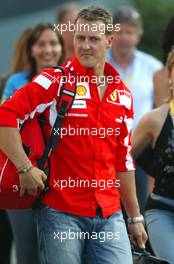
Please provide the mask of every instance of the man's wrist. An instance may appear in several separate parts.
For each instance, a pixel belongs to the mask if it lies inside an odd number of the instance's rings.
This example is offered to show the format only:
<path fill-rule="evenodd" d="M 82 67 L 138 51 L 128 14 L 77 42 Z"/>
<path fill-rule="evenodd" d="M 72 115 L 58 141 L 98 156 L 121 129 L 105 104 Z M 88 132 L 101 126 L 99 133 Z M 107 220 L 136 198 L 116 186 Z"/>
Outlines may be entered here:
<path fill-rule="evenodd" d="M 139 205 L 136 197 L 134 195 L 133 199 L 131 196 L 130 198 L 126 204 L 125 205 L 126 212 L 128 216 L 129 217 L 140 216 L 141 214 Z"/>
<path fill-rule="evenodd" d="M 20 166 L 17 168 L 18 174 L 23 174 L 29 171 L 33 168 L 33 166 L 31 162 L 25 164 L 21 166 Z"/>
<path fill-rule="evenodd" d="M 143 215 L 141 215 L 137 216 L 129 217 L 127 220 L 128 224 L 143 223 L 144 225 L 144 219 Z"/>

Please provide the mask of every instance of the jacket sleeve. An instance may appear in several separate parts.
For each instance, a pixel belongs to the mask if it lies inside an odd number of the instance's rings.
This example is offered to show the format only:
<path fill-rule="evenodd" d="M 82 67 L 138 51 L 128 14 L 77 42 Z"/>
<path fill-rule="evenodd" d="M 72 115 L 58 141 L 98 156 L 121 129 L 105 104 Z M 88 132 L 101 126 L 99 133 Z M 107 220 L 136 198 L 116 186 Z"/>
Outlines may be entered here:
<path fill-rule="evenodd" d="M 42 113 L 45 109 L 53 104 L 56 99 L 57 101 L 57 95 L 59 83 L 57 82 L 58 78 L 54 81 L 54 69 L 46 69 L 38 75 L 34 77 L 32 81 L 14 93 L 14 95 L 8 100 L 3 103 L 0 107 L 0 126 L 19 127 L 19 125 L 29 118 L 33 118 L 40 113 Z"/>
<path fill-rule="evenodd" d="M 133 121 L 134 114 L 133 107 L 133 100 L 132 96 L 130 92 L 125 92 L 124 101 L 126 102 L 125 106 L 125 115 L 122 122 L 120 130 L 120 135 L 118 136 L 117 147 L 116 154 L 117 152 L 116 159 L 116 170 L 122 172 L 131 171 L 135 170 L 135 166 L 132 155 L 132 145 L 131 140 Z M 125 97 L 127 96 L 128 98 Z M 129 102 L 130 99 L 130 104 Z"/>

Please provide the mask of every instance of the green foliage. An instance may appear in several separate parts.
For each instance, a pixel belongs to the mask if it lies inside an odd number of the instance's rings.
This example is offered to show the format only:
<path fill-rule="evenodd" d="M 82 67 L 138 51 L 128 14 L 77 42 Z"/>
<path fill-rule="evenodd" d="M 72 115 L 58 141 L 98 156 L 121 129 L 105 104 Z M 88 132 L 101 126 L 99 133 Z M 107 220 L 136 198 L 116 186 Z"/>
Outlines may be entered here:
<path fill-rule="evenodd" d="M 140 12 L 142 16 L 143 20 L 144 28 L 144 32 L 141 43 L 140 42 L 139 48 L 144 51 L 149 53 L 160 59 L 161 59 L 161 42 L 163 35 L 165 29 L 168 22 L 173 15 L 174 17 L 174 0 L 134 0 L 135 6 Z"/>

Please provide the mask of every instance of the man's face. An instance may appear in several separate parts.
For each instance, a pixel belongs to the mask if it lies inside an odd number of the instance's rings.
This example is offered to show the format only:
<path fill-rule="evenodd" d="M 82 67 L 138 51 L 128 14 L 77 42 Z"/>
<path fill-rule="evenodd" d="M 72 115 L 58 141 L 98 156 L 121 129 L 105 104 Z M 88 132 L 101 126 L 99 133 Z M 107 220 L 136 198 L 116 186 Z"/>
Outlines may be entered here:
<path fill-rule="evenodd" d="M 79 19 L 76 24 L 76 29 L 74 33 L 74 46 L 75 54 L 81 64 L 82 65 L 87 68 L 94 68 L 96 67 L 104 64 L 106 52 L 106 49 L 111 46 L 113 36 L 112 35 L 106 36 L 101 29 L 103 29 L 104 23 L 101 21 L 88 21 L 81 19 Z M 87 25 L 86 28 L 85 28 L 80 25 Z M 82 27 L 80 31 L 80 26 Z M 94 25 L 95 23 L 95 27 L 94 29 Z"/>
<path fill-rule="evenodd" d="M 120 26 L 120 31 L 114 33 L 114 37 L 112 47 L 113 51 L 115 50 L 123 55 L 127 53 L 129 53 L 138 45 L 140 38 L 140 36 L 136 27 L 136 26 L 133 25 L 129 23 L 121 23 Z"/>

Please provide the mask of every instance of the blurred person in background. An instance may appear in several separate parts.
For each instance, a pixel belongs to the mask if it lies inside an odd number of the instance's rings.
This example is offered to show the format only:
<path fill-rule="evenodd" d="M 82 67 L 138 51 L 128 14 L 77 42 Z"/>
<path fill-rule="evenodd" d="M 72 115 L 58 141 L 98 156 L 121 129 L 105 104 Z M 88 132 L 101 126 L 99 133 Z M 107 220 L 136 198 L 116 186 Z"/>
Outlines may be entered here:
<path fill-rule="evenodd" d="M 162 104 L 163 104 L 165 100 L 169 97 L 170 94 L 168 89 L 168 82 L 167 71 L 166 67 L 165 67 L 154 73 L 154 86 L 155 102 L 155 106 L 158 107 Z M 165 30 L 162 42 L 163 62 L 165 66 L 166 62 L 169 53 L 174 46 L 174 15 L 170 20 Z"/>
<path fill-rule="evenodd" d="M 74 21 L 79 9 L 78 5 L 75 3 L 68 4 L 70 3 L 66 4 L 64 4 L 60 5 L 58 9 L 57 19 L 57 23 L 60 27 L 62 25 L 63 28 L 68 27 L 69 24 L 74 24 Z M 66 61 L 71 60 L 74 54 L 73 37 L 74 32 L 72 31 L 70 31 L 72 28 L 71 29 L 63 31 L 62 34 L 63 39 L 66 52 L 66 57 L 67 55 Z"/>
<path fill-rule="evenodd" d="M 160 258 L 165 259 L 172 264 L 174 263 L 173 239 L 174 237 L 174 49 L 168 56 L 167 62 L 168 88 L 170 92 L 170 97 L 166 103 L 146 114 L 140 121 L 133 135 L 132 141 L 134 157 L 141 159 L 142 165 L 154 178 L 150 177 L 151 185 L 151 191 L 146 205 L 145 218 L 150 242 L 155 255 Z"/>
<path fill-rule="evenodd" d="M 26 44 L 28 40 L 29 35 L 31 31 L 31 28 L 28 28 L 24 31 L 23 31 L 16 43 L 13 54 L 12 64 L 11 69 L 8 73 L 4 74 L 1 78 L 0 89 L 0 98 L 1 98 L 6 82 L 10 75 L 14 74 L 18 72 L 26 70 L 28 66 L 26 50 Z M 8 216 L 5 210 L 0 210 L 0 249 L 1 247 L 0 262 L 2 264 L 10 264 L 10 260 L 12 244 L 13 240 L 12 232 L 8 217 Z"/>
<path fill-rule="evenodd" d="M 121 79 L 131 91 L 133 95 L 135 116 L 134 123 L 134 129 L 138 122 L 143 115 L 151 110 L 153 106 L 153 73 L 162 67 L 162 63 L 152 56 L 139 50 L 136 48 L 140 41 L 143 31 L 142 19 L 138 11 L 132 7 L 126 6 L 121 6 L 116 12 L 113 16 L 113 24 L 120 24 L 120 31 L 114 31 L 114 37 L 112 47 L 108 50 L 106 59 L 117 69 L 120 75 Z M 143 212 L 148 193 L 147 188 L 148 177 L 141 168 L 137 166 L 136 173 L 136 177 L 137 193 L 140 206 L 142 212 Z"/>
<path fill-rule="evenodd" d="M 33 76 L 39 73 L 45 68 L 50 67 L 54 67 L 63 63 L 65 55 L 63 41 L 60 35 L 57 31 L 53 31 L 53 25 L 48 23 L 37 25 L 33 28 L 28 39 L 26 47 L 27 57 L 27 61 L 26 65 L 28 70 L 23 71 L 12 75 L 7 81 L 4 91 L 3 96 L 3 100 L 7 99 L 14 94 L 14 92 L 32 80 Z M 38 254 L 37 239 L 36 232 L 33 219 L 33 213 L 31 209 L 25 210 L 8 210 L 8 214 L 12 228 L 14 237 L 17 255 L 17 264 L 36 264 L 40 263 Z"/>
<path fill-rule="evenodd" d="M 26 46 L 27 58 L 26 70 L 22 70 L 22 71 L 12 75 L 10 77 L 7 81 L 2 97 L 2 101 L 4 101 L 14 94 L 14 92 L 27 83 L 32 80 L 32 78 L 46 67 L 53 67 L 57 65 L 57 62 L 59 62 L 59 65 L 63 63 L 65 55 L 65 51 L 62 38 L 58 31 L 53 31 L 53 26 L 50 24 L 40 24 L 35 27 L 31 33 Z"/>

